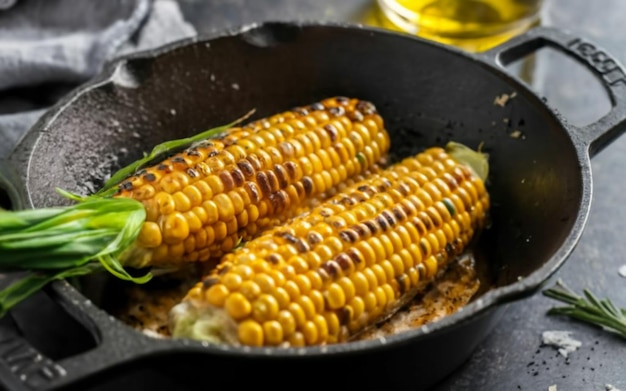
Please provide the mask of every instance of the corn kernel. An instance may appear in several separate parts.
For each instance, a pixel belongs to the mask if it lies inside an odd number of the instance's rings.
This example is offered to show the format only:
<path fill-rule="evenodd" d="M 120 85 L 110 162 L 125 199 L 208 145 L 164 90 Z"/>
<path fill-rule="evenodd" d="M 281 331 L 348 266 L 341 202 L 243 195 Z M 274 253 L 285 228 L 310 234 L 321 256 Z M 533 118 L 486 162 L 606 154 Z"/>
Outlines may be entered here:
<path fill-rule="evenodd" d="M 281 323 L 275 320 L 270 320 L 272 321 L 267 321 L 263 323 L 263 329 L 266 343 L 270 345 L 278 345 L 282 342 L 284 337 L 283 330 Z"/>
<path fill-rule="evenodd" d="M 288 341 L 290 346 L 295 347 L 300 347 L 305 346 L 305 340 L 304 335 L 300 332 L 296 332 L 290 336 Z"/>
<path fill-rule="evenodd" d="M 141 246 L 150 248 L 159 246 L 162 242 L 162 235 L 161 230 L 158 224 L 154 222 L 146 221 L 143 225 L 137 239 Z"/>
<path fill-rule="evenodd" d="M 382 122 L 367 105 L 351 99 L 345 117 L 317 113 L 318 105 L 311 108 L 313 114 L 293 114 L 292 121 L 276 116 L 245 129 L 246 139 L 225 158 L 228 174 L 213 172 L 214 179 L 207 179 L 205 188 L 214 195 L 200 204 L 202 212 L 195 214 L 192 205 L 187 219 L 190 231 L 196 229 L 197 222 L 215 220 L 207 230 L 200 230 L 206 238 L 196 235 L 184 242 L 188 250 L 212 239 L 211 251 L 226 249 L 242 235 L 246 239 L 260 235 L 223 259 L 222 272 L 213 274 L 223 288 L 214 288 L 212 301 L 223 303 L 227 314 L 239 323 L 241 333 L 251 344 L 298 346 L 346 341 L 354 333 L 390 314 L 406 293 L 431 281 L 455 253 L 459 253 L 482 224 L 489 205 L 484 187 L 471 185 L 471 172 L 459 167 L 439 148 L 405 160 L 382 172 L 379 162 L 389 144 L 389 136 L 380 130 Z M 309 126 L 326 117 L 331 119 L 307 133 L 299 133 L 298 126 Z M 245 158 L 243 154 L 260 139 L 264 148 Z M 328 203 L 310 199 L 317 191 L 333 197 Z M 339 107 L 344 103 L 330 100 L 327 107 Z M 190 202 L 199 195 L 183 192 Z M 241 325 L 252 320 L 246 324 L 249 330 L 243 333 Z M 366 176 L 380 172 L 376 179 Z M 238 272 L 243 265 L 245 276 Z M 353 124 L 347 117 L 358 119 Z M 225 139 L 227 144 L 237 139 Z M 197 291 L 193 297 L 203 297 Z"/>
<path fill-rule="evenodd" d="M 249 301 L 243 294 L 238 292 L 234 292 L 225 299 L 224 307 L 228 313 L 233 319 L 238 320 L 247 317 L 252 311 L 252 307 Z"/>
<path fill-rule="evenodd" d="M 252 313 L 255 319 L 261 322 L 274 319 L 277 317 L 280 308 L 278 301 L 272 295 L 266 294 L 262 294 L 252 303 Z"/>
<path fill-rule="evenodd" d="M 302 327 L 306 321 L 306 317 L 305 313 L 299 304 L 293 302 L 291 303 L 290 303 L 287 310 L 290 312 L 294 319 L 297 327 Z"/>
<path fill-rule="evenodd" d="M 172 213 L 176 210 L 176 205 L 174 200 L 172 196 L 165 192 L 158 192 L 155 197 L 156 204 L 160 215 L 168 215 Z"/>
<path fill-rule="evenodd" d="M 317 341 L 319 336 L 319 333 L 315 324 L 313 321 L 306 321 L 302 330 L 303 335 L 305 340 L 308 345 L 312 345 L 316 344 Z"/>
<path fill-rule="evenodd" d="M 252 281 L 248 280 L 242 282 L 238 291 L 242 294 L 249 300 L 253 300 L 257 298 L 261 293 L 261 290 L 257 284 Z"/>
<path fill-rule="evenodd" d="M 284 335 L 288 337 L 293 334 L 296 330 L 296 321 L 294 317 L 290 311 L 286 310 L 281 310 L 277 317 L 277 321 L 281 324 Z"/>
<path fill-rule="evenodd" d="M 208 303 L 215 306 L 219 307 L 223 307 L 227 298 L 228 298 L 230 292 L 226 286 L 221 284 L 217 284 L 210 287 L 206 292 L 205 297 Z"/>
<path fill-rule="evenodd" d="M 264 332 L 263 327 L 256 322 L 252 320 L 246 320 L 239 325 L 238 330 L 238 338 L 241 343 L 245 345 L 254 346 L 262 346 L 264 342 Z"/>
<path fill-rule="evenodd" d="M 353 283 L 351 279 L 347 277 L 340 277 L 342 278 L 338 279 L 337 283 L 342 289 L 344 293 L 346 303 L 347 302 L 349 302 L 355 295 L 355 288 Z"/>
<path fill-rule="evenodd" d="M 341 286 L 336 283 L 332 283 L 328 288 L 326 297 L 328 304 L 329 309 L 338 309 L 344 306 L 346 301 L 346 297 L 344 292 Z"/>

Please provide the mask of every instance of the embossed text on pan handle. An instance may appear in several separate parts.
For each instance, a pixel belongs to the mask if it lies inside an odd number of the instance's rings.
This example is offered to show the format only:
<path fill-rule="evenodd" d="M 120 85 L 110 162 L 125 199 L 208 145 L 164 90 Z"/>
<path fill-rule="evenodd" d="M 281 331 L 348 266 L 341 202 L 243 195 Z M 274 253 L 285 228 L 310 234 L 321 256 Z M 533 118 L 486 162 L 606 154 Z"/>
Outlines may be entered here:
<path fill-rule="evenodd" d="M 610 86 L 621 84 L 626 84 L 626 73 L 614 59 L 603 50 L 597 48 L 597 46 L 580 38 L 575 38 L 567 43 L 566 47 L 573 55 L 577 55 L 583 59 L 600 74 L 603 80 Z"/>
<path fill-rule="evenodd" d="M 564 123 L 569 133 L 584 145 L 590 158 L 599 152 L 626 131 L 626 73 L 624 66 L 612 55 L 598 45 L 569 32 L 560 29 L 545 27 L 537 27 L 498 46 L 478 55 L 479 58 L 488 63 L 502 68 L 511 63 L 537 51 L 546 46 L 559 50 L 582 64 L 595 75 L 605 88 L 609 96 L 612 106 L 609 112 L 601 118 L 586 126 L 579 127 Z"/>

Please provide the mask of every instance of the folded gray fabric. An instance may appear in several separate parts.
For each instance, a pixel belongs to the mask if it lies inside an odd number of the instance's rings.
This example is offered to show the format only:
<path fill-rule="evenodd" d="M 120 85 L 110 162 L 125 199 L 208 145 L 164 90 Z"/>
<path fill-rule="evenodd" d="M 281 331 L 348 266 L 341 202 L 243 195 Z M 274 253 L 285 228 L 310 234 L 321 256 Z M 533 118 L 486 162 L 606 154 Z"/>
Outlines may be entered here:
<path fill-rule="evenodd" d="M 53 103 L 65 93 L 97 74 L 107 62 L 114 60 L 117 56 L 139 50 L 149 49 L 176 40 L 195 35 L 196 31 L 183 17 L 177 2 L 170 0 L 0 0 L 0 158 L 7 156 L 20 138 Z"/>

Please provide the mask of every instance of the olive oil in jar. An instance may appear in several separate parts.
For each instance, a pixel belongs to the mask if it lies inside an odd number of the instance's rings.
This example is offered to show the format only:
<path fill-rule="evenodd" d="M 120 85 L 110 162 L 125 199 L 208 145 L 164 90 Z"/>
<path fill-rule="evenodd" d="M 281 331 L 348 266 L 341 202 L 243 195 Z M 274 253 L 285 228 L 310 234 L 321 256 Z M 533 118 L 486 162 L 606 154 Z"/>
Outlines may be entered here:
<path fill-rule="evenodd" d="M 415 34 L 421 37 L 442 43 L 457 46 L 469 51 L 476 52 L 486 50 L 503 42 L 535 25 L 539 22 L 540 11 L 542 0 L 377 0 L 379 7 L 378 24 L 383 27 Z"/>

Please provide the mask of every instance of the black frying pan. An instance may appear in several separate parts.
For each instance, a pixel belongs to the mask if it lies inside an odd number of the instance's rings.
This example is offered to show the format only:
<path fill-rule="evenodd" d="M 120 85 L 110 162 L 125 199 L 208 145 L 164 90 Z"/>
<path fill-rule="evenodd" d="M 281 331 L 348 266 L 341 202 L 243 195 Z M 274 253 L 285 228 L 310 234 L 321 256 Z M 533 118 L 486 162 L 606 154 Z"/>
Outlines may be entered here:
<path fill-rule="evenodd" d="M 116 374 L 116 368 L 136 368 L 156 374 L 167 374 L 182 386 L 200 380 L 207 389 L 265 385 L 274 388 L 307 386 L 425 390 L 459 366 L 497 323 L 506 303 L 535 293 L 563 263 L 578 242 L 588 214 L 592 192 L 590 158 L 623 132 L 626 116 L 626 77 L 622 68 L 605 51 L 582 39 L 549 29 L 535 29 L 484 54 L 472 55 L 406 35 L 353 26 L 309 24 L 269 23 L 224 34 L 217 38 L 188 40 L 117 61 L 92 82 L 71 94 L 39 121 L 11 156 L 10 162 L 24 186 L 19 186 L 13 201 L 38 208 L 67 202 L 54 192 L 55 186 L 85 194 L 101 185 L 102 174 L 135 159 L 158 142 L 190 135 L 215 125 L 226 123 L 256 107 L 256 118 L 333 95 L 353 96 L 372 101 L 383 115 L 392 138 L 392 153 L 402 157 L 432 145 L 444 145 L 450 138 L 476 148 L 482 142 L 490 156 L 491 174 L 488 186 L 492 196 L 493 227 L 483 234 L 480 245 L 494 277 L 495 287 L 453 315 L 426 326 L 383 339 L 304 349 L 259 349 L 206 346 L 196 341 L 152 339 L 122 324 L 65 281 L 52 284 L 46 293 L 81 326 L 76 336 L 91 341 L 83 351 L 54 361 L 35 357 L 27 340 L 0 330 L 0 382 L 11 388 L 45 390 L 71 385 L 79 389 Z M 573 127 L 530 90 L 504 71 L 503 66 L 544 46 L 554 47 L 584 64 L 605 86 L 614 107 L 605 117 L 586 127 Z M 503 107 L 494 104 L 495 96 L 517 94 Z M 510 137 L 517 128 L 525 137 Z"/>

